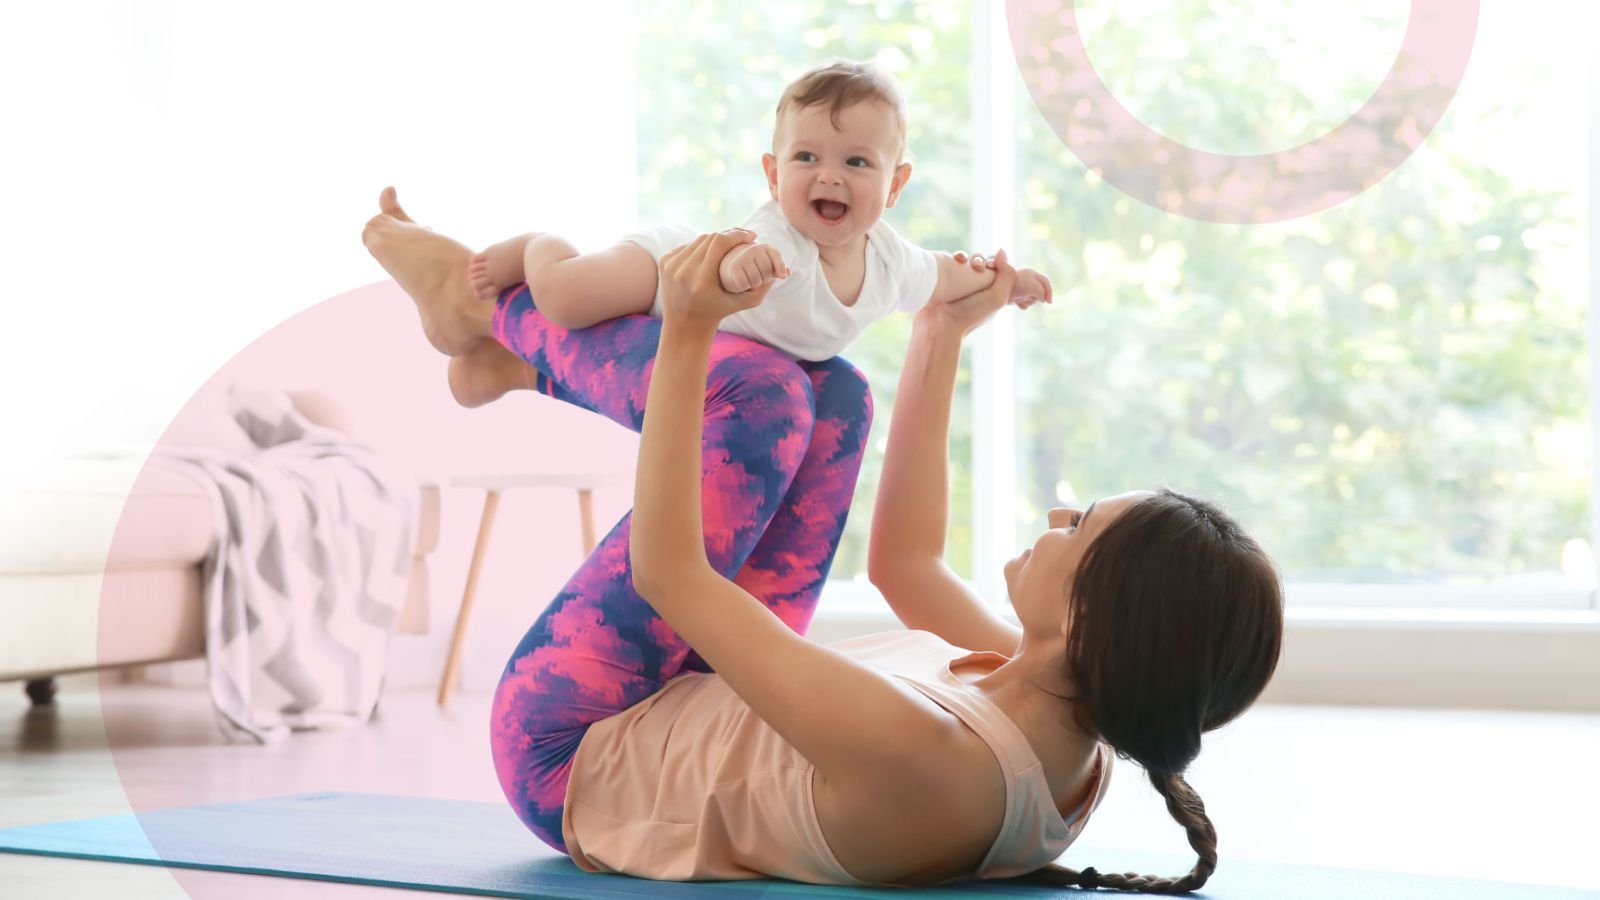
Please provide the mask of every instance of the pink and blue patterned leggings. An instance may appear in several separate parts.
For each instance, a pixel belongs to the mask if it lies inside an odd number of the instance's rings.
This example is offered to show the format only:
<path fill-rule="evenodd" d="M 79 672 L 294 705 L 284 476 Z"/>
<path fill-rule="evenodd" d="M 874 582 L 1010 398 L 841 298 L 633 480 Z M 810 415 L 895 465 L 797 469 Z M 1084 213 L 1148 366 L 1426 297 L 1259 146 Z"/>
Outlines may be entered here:
<path fill-rule="evenodd" d="M 710 565 L 760 599 L 797 634 L 806 632 L 844 527 L 871 422 L 871 398 L 864 375 L 840 358 L 817 363 L 793 361 L 774 349 L 734 335 L 718 333 L 711 350 L 703 434 L 702 507 Z M 491 747 L 500 784 L 520 819 L 547 844 L 566 853 L 560 822 L 572 757 L 588 727 L 652 695 L 677 674 L 710 669 L 633 589 L 629 560 L 630 514 L 612 529 L 529 629 L 507 663 L 495 693 L 491 714 Z M 661 320 L 633 315 L 572 332 L 552 324 L 537 311 L 526 287 L 520 284 L 499 296 L 494 319 L 495 338 L 537 370 L 536 390 L 603 415 L 635 431 L 641 429 L 651 366 L 658 346 Z"/>

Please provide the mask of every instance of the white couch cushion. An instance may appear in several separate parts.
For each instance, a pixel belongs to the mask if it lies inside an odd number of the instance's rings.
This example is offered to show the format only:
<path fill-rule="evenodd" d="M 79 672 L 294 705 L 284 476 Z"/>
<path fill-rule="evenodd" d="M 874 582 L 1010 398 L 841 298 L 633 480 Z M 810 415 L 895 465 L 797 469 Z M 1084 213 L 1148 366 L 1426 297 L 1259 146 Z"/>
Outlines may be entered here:
<path fill-rule="evenodd" d="M 117 458 L 60 459 L 0 473 L 0 573 L 24 574 L 90 572 L 133 567 L 162 567 L 193 564 L 204 557 L 213 541 L 210 501 L 194 481 L 157 463 L 146 466 L 141 456 Z M 115 557 L 108 560 L 115 536 Z"/>
<path fill-rule="evenodd" d="M 195 567 L 123 570 L 110 573 L 0 574 L 0 651 L 0 680 L 34 677 L 129 663 L 191 658 L 204 653 L 203 620 L 199 572 Z"/>

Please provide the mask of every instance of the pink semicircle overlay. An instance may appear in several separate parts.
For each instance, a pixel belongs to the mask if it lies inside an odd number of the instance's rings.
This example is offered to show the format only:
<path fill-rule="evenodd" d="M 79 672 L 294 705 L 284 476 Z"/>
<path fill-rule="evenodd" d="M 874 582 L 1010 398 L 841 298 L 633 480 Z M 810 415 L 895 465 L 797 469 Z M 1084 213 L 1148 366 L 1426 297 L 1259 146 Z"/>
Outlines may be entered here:
<path fill-rule="evenodd" d="M 1313 140 L 1279 152 L 1235 155 L 1203 151 L 1172 140 L 1139 121 L 1110 91 L 1089 60 L 1072 0 L 1006 0 L 1009 31 L 1020 73 L 1037 107 L 1058 137 L 1090 169 L 1116 188 L 1150 206 L 1192 219 L 1231 224 L 1259 224 L 1293 219 L 1333 207 L 1377 184 L 1414 152 L 1441 120 L 1463 78 L 1473 45 L 1480 11 L 1479 0 L 1413 0 L 1401 47 L 1389 72 L 1365 104 L 1341 124 Z"/>
<path fill-rule="evenodd" d="M 399 794 L 503 802 L 489 753 L 486 723 L 481 753 L 462 757 L 451 742 L 389 753 L 382 715 L 359 727 L 293 735 L 277 746 L 224 740 L 210 689 L 200 686 L 128 688 L 116 666 L 130 662 L 205 659 L 202 565 L 217 529 L 207 496 L 156 456 L 204 451 L 228 458 L 255 452 L 237 426 L 228 400 L 235 388 L 284 393 L 301 411 L 321 410 L 335 427 L 378 452 L 405 484 L 438 487 L 443 510 L 428 571 L 438 571 L 428 603 L 442 605 L 448 622 L 459 593 L 482 495 L 449 485 L 454 475 L 522 471 L 631 471 L 637 438 L 599 416 L 525 390 L 472 410 L 456 404 L 446 382 L 447 361 L 425 340 L 413 303 L 393 281 L 383 281 L 315 303 L 253 340 L 195 389 L 142 461 L 112 533 L 95 626 L 106 742 L 121 787 L 157 855 L 170 859 L 179 839 L 144 814 L 155 810 L 327 791 Z M 582 561 L 564 506 L 552 514 L 549 498 L 537 494 L 508 503 L 499 528 L 505 538 L 481 592 L 483 605 L 508 609 L 508 621 L 531 623 L 549 596 L 523 587 L 533 572 L 563 573 Z M 252 879 L 178 867 L 169 871 L 190 897 L 229 898 L 332 895 L 338 887 L 270 878 Z M 481 643 L 501 640 L 486 622 L 475 633 Z M 423 634 L 405 635 L 416 642 L 440 633 L 438 620 Z M 609 493 L 600 503 L 601 523 L 616 501 Z M 508 654 L 519 632 L 503 635 Z"/>

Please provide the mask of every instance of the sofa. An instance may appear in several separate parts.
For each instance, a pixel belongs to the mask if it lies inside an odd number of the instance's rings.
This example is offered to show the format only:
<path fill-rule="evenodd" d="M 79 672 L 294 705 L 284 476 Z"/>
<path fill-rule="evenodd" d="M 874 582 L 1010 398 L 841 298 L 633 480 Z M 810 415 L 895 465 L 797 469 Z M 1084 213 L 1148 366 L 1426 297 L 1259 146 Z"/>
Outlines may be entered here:
<path fill-rule="evenodd" d="M 61 459 L 30 465 L 0 481 L 0 681 L 21 680 L 34 705 L 50 703 L 56 692 L 55 675 L 205 657 L 201 567 L 213 539 L 211 503 L 202 487 L 178 472 L 146 463 L 144 454 Z M 396 627 L 398 633 L 425 634 L 428 623 L 428 558 L 438 543 L 440 506 L 439 486 L 425 479 L 417 479 L 419 518 L 404 607 Z M 331 396 L 315 391 L 288 392 L 289 401 L 310 421 L 350 433 L 350 416 Z M 182 435 L 170 429 L 162 441 L 234 448 L 221 430 Z"/>

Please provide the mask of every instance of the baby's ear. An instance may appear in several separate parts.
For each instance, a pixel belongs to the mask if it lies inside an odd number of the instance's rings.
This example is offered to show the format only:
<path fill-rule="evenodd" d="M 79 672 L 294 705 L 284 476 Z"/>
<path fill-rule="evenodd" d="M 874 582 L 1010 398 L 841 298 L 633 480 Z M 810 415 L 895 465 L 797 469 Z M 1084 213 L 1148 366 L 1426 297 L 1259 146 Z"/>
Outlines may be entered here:
<path fill-rule="evenodd" d="M 778 200 L 777 189 L 777 170 L 776 159 L 774 155 L 770 153 L 765 153 L 762 157 L 763 168 L 767 178 L 771 199 Z"/>
<path fill-rule="evenodd" d="M 895 170 L 885 208 L 894 206 L 901 191 L 910 178 L 912 167 L 909 162 L 899 164 Z"/>

